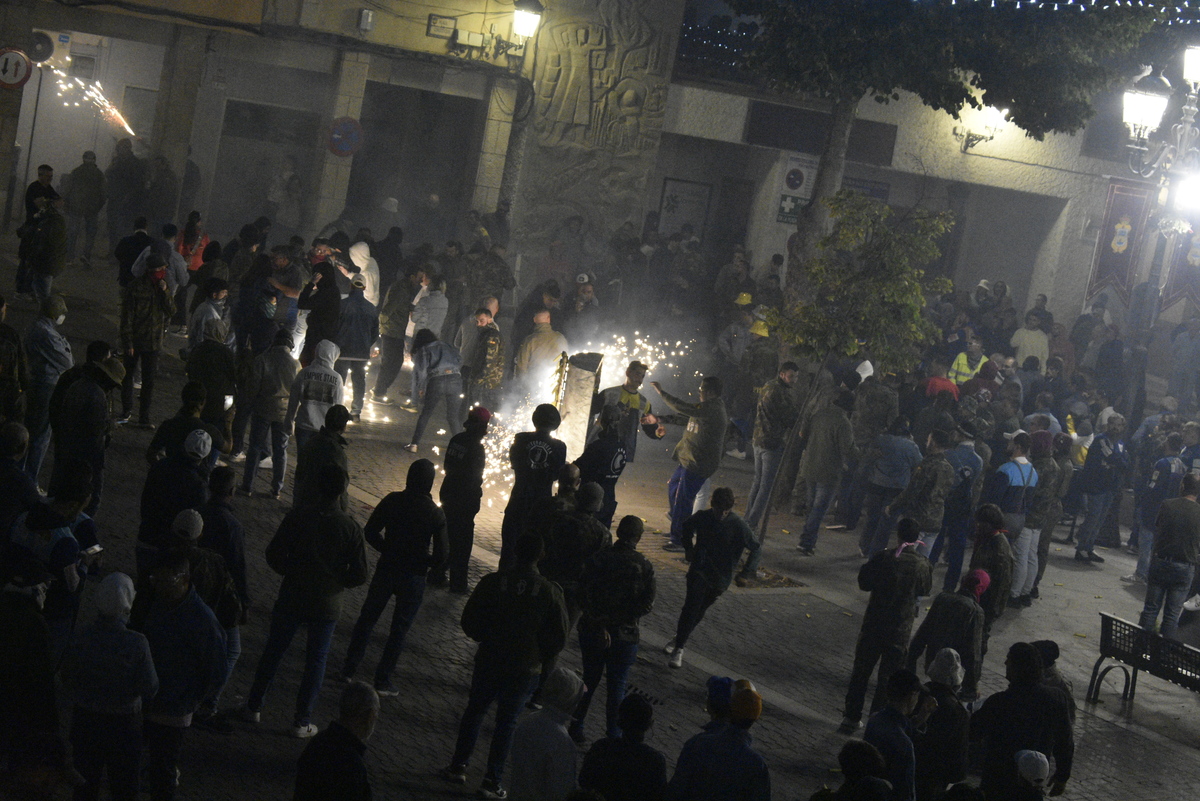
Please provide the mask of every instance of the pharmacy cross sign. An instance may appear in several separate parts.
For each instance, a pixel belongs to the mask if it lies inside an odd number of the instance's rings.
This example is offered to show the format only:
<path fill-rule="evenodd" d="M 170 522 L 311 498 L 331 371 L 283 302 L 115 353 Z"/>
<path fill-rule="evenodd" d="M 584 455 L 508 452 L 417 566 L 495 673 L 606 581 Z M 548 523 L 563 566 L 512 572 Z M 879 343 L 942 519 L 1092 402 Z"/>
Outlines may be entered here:
<path fill-rule="evenodd" d="M 0 88 L 11 89 L 17 89 L 21 87 L 29 80 L 33 69 L 31 61 L 23 51 L 15 48 L 0 49 Z"/>

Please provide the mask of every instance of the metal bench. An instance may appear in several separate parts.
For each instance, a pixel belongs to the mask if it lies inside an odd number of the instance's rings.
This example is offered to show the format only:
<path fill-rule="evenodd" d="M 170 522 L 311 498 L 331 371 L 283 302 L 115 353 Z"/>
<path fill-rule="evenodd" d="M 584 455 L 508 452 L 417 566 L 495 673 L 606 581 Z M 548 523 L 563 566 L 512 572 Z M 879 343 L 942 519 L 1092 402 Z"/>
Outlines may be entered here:
<path fill-rule="evenodd" d="M 1200 692 L 1200 649 L 1164 637 L 1123 619 L 1101 612 L 1101 631 L 1100 656 L 1093 668 L 1086 699 L 1091 702 L 1097 701 L 1104 677 L 1114 669 L 1121 669 L 1125 676 L 1122 701 L 1132 703 L 1136 689 L 1138 672 L 1142 671 L 1190 690 Z M 1101 667 L 1106 660 L 1115 660 L 1116 664 Z"/>

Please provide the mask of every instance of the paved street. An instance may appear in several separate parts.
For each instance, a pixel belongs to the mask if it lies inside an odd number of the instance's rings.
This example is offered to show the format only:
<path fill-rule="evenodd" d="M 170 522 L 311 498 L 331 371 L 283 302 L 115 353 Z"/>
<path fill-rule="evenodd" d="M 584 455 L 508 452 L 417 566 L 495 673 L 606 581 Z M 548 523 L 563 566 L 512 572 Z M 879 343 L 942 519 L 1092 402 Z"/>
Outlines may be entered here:
<path fill-rule="evenodd" d="M 775 516 L 762 567 L 798 584 L 785 589 L 732 589 L 715 604 L 690 641 L 683 670 L 668 670 L 660 647 L 672 633 L 683 594 L 684 567 L 677 556 L 662 552 L 665 500 L 670 448 L 680 432 L 675 427 L 661 444 L 644 439 L 618 487 L 619 514 L 637 514 L 648 521 L 642 548 L 656 564 L 660 588 L 655 610 L 643 621 L 643 649 L 630 680 L 657 705 L 650 742 L 673 760 L 681 745 L 704 721 L 704 680 L 711 672 L 752 679 L 765 697 L 764 717 L 751 733 L 771 767 L 776 799 L 804 799 L 825 782 L 838 783 L 834 757 L 844 738 L 835 733 L 865 599 L 853 580 L 859 565 L 855 535 L 823 531 L 815 558 L 802 558 L 794 548 L 801 522 L 787 515 Z M 1151 677 L 1142 677 L 1134 709 L 1122 710 L 1113 673 L 1097 706 L 1082 703 L 1099 638 L 1099 609 L 1136 620 L 1142 593 L 1117 580 L 1132 569 L 1133 557 L 1108 551 L 1102 570 L 1070 561 L 1073 550 L 1056 544 L 1042 589 L 1043 599 L 1031 609 L 1005 615 L 995 629 L 981 689 L 986 693 L 1003 688 L 1003 652 L 1014 641 L 1053 638 L 1063 648 L 1060 663 L 1080 702 L 1075 773 L 1067 798 L 1124 801 L 1193 797 L 1200 791 L 1200 769 L 1194 748 L 1200 729 L 1197 696 Z M 394 679 L 402 695 L 384 701 L 384 712 L 367 754 L 378 798 L 452 798 L 474 789 L 481 774 L 488 728 L 470 770 L 467 790 L 443 783 L 432 774 L 448 761 L 466 694 L 474 646 L 457 627 L 462 598 L 430 589 Z M 181 799 L 290 798 L 294 763 L 304 744 L 286 736 L 302 660 L 302 643 L 296 642 L 275 681 L 259 728 L 241 727 L 231 737 L 190 731 L 182 761 Z M 363 522 L 378 497 L 401 487 L 412 456 L 402 451 L 416 416 L 388 408 L 389 422 L 365 420 L 349 431 L 353 511 Z M 98 519 L 108 567 L 131 571 L 148 431 L 121 430 L 111 445 L 105 495 Z M 247 690 L 265 637 L 267 617 L 279 580 L 266 566 L 261 553 L 286 508 L 290 481 L 281 504 L 264 498 L 236 499 L 235 510 L 245 525 L 254 604 L 243 636 L 244 654 L 226 696 L 236 704 Z M 101 262 L 92 272 L 69 271 L 58 282 L 70 308 L 65 326 L 80 360 L 88 338 L 116 338 L 116 287 L 113 268 Z M 473 571 L 480 575 L 496 567 L 501 502 L 480 513 Z M 159 421 L 174 412 L 182 379 L 181 363 L 173 355 L 163 361 L 153 417 Z M 353 619 L 366 590 L 351 592 L 335 638 L 329 666 L 339 668 Z M 727 459 L 717 479 L 744 498 L 751 479 L 750 463 Z M 323 727 L 335 714 L 338 687 L 327 681 L 314 720 Z M 23 331 L 33 312 L 29 302 L 10 301 L 9 322 Z M 586 733 L 594 739 L 602 733 L 603 699 L 596 697 Z M 8 296 L 12 285 L 12 242 L 7 240 L 0 282 Z M 381 622 L 368 652 L 367 669 L 377 659 L 387 629 Z M 1200 642 L 1200 625 L 1187 619 L 1183 635 L 1190 643 Z M 573 641 L 564 654 L 564 664 L 578 666 L 578 647 Z M 683 383 L 652 374 L 675 392 Z M 173 351 L 183 341 L 170 336 Z M 445 436 L 428 441 L 441 447 Z"/>

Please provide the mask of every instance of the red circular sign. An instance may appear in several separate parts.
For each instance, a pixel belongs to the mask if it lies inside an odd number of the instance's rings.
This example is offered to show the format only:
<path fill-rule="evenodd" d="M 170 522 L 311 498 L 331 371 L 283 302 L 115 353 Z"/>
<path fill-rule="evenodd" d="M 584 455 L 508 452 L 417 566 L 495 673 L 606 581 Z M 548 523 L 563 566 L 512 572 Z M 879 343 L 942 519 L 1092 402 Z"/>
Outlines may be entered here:
<path fill-rule="evenodd" d="M 24 52 L 15 48 L 0 49 L 0 88 L 16 89 L 22 87 L 29 79 L 33 70 L 32 62 Z"/>
<path fill-rule="evenodd" d="M 331 124 L 328 141 L 328 149 L 337 156 L 352 156 L 359 150 L 363 143 L 364 133 L 359 121 L 350 117 L 343 117 L 334 120 Z"/>

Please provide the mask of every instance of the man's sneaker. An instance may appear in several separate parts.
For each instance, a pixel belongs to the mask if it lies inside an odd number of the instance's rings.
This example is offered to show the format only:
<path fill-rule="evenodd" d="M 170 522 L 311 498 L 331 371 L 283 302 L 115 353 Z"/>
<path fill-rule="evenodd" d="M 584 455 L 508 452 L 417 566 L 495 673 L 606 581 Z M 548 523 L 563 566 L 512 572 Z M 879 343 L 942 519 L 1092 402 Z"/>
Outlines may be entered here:
<path fill-rule="evenodd" d="M 376 682 L 374 686 L 376 693 L 381 697 L 395 697 L 399 695 L 399 691 L 389 680 L 381 683 Z"/>
<path fill-rule="evenodd" d="M 1030 596 L 1031 599 L 1038 599 L 1040 596 L 1039 587 L 1036 585 L 1031 589 Z"/>
<path fill-rule="evenodd" d="M 417 453 L 419 448 L 418 444 L 410 443 L 404 446 L 403 445 L 403 450 L 412 453 Z"/>
<path fill-rule="evenodd" d="M 815 548 L 802 545 L 797 546 L 800 555 L 806 557 L 810 557 L 815 555 Z"/>
<path fill-rule="evenodd" d="M 1145 584 L 1146 582 L 1145 578 L 1136 573 L 1120 577 L 1120 581 L 1131 584 Z"/>
<path fill-rule="evenodd" d="M 360 423 L 361 419 L 361 413 L 351 413 L 351 422 L 356 423 Z"/>
<path fill-rule="evenodd" d="M 116 424 L 124 425 L 130 422 L 131 417 L 131 413 L 121 413 L 115 420 Z"/>
<path fill-rule="evenodd" d="M 240 497 L 245 497 L 247 498 L 252 497 L 253 494 L 251 490 L 240 486 L 235 489 L 235 494 Z"/>
<path fill-rule="evenodd" d="M 1032 606 L 1033 600 L 1031 594 L 1025 594 L 1021 596 L 1020 595 L 1019 600 L 1022 606 L 1027 608 Z"/>
<path fill-rule="evenodd" d="M 461 785 L 466 783 L 466 770 L 465 766 L 459 765 L 451 765 L 442 769 L 439 773 L 440 777 L 449 782 Z"/>
<path fill-rule="evenodd" d="M 1007 608 L 1021 608 L 1024 606 L 1019 597 L 1014 596 L 1010 596 L 1007 602 Z"/>
<path fill-rule="evenodd" d="M 247 723 L 256 724 L 260 722 L 260 712 L 251 710 L 248 706 L 243 705 L 235 710 L 232 714 L 237 719 Z"/>
<path fill-rule="evenodd" d="M 675 648 L 672 653 L 668 663 L 668 667 L 677 669 L 682 667 L 683 662 L 684 648 Z"/>
<path fill-rule="evenodd" d="M 1089 561 L 1096 563 L 1104 563 L 1105 559 L 1099 555 L 1094 552 L 1091 552 L 1087 554 Z"/>
<path fill-rule="evenodd" d="M 743 450 L 739 450 L 735 448 L 731 448 L 725 452 L 725 455 L 741 460 L 746 460 L 746 452 Z"/>
<path fill-rule="evenodd" d="M 1188 599 L 1183 605 L 1183 611 L 1194 612 L 1200 611 L 1200 594 L 1197 594 Z"/>
<path fill-rule="evenodd" d="M 668 552 L 679 553 L 685 552 L 684 546 L 679 543 L 669 542 L 663 545 L 663 550 Z"/>
<path fill-rule="evenodd" d="M 246 457 L 245 451 L 239 451 L 230 455 L 225 459 L 230 463 L 236 463 L 244 461 Z"/>
<path fill-rule="evenodd" d="M 1084 562 L 1088 562 L 1090 561 L 1086 552 L 1080 551 L 1076 551 L 1074 558 L 1075 561 Z"/>
<path fill-rule="evenodd" d="M 663 649 L 663 653 L 667 655 L 672 655 L 675 649 L 675 639 L 671 638 L 666 644 Z"/>
<path fill-rule="evenodd" d="M 846 717 L 844 717 L 838 729 L 839 732 L 845 734 L 851 734 L 858 730 L 861 726 L 861 719 Z"/>
<path fill-rule="evenodd" d="M 307 739 L 316 735 L 319 730 L 315 724 L 309 723 L 307 724 L 294 726 L 291 730 L 291 735 L 296 738 L 301 739 Z"/>
<path fill-rule="evenodd" d="M 352 670 L 348 671 L 344 669 L 337 672 L 332 676 L 333 681 L 338 684 L 348 684 L 354 681 L 354 671 Z"/>
<path fill-rule="evenodd" d="M 496 780 L 483 779 L 477 792 L 478 797 L 486 799 L 507 799 L 507 792 Z"/>
<path fill-rule="evenodd" d="M 843 523 L 835 523 L 824 527 L 830 531 L 838 531 L 847 530 L 849 526 Z"/>
<path fill-rule="evenodd" d="M 384 406 L 390 406 L 394 404 L 394 401 L 386 395 L 381 396 L 372 391 L 370 394 L 370 399 L 373 404 Z"/>

